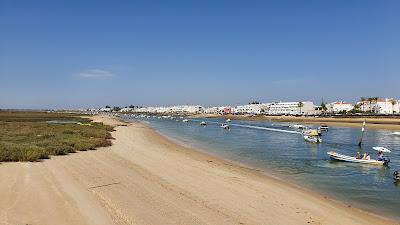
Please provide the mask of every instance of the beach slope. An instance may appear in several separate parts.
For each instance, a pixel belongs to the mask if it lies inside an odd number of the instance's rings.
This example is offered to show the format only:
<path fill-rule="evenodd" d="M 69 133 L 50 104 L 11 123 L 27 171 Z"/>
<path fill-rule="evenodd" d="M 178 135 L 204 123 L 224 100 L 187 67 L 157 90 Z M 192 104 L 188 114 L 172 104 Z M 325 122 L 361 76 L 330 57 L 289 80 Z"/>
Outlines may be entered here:
<path fill-rule="evenodd" d="M 274 178 L 265 176 L 260 173 L 181 146 L 165 138 L 147 126 L 139 123 L 133 123 L 126 126 L 118 126 L 113 134 L 113 145 L 96 150 L 71 154 L 67 156 L 59 156 L 37 163 L 0 163 L 0 224 L 148 224 L 156 225 L 179 224 L 304 224 L 396 224 L 396 223 L 328 199 Z M 116 121 L 109 118 L 97 117 L 98 121 L 116 125 Z"/>

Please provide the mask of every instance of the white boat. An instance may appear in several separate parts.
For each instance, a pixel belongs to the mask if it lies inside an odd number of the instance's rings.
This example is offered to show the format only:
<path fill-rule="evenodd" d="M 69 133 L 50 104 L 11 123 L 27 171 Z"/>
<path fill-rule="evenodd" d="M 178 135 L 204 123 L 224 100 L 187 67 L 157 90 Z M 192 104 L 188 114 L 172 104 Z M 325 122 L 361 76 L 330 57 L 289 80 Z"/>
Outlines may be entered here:
<path fill-rule="evenodd" d="M 293 125 L 291 125 L 288 127 L 299 129 L 303 129 L 307 128 L 303 125 L 297 124 Z"/>
<path fill-rule="evenodd" d="M 321 124 L 321 125 L 318 129 L 318 130 L 323 131 L 328 131 L 329 127 L 327 125 L 323 124 Z"/>
<path fill-rule="evenodd" d="M 230 126 L 227 124 L 223 123 L 222 125 L 221 123 L 221 128 L 228 129 L 230 129 Z"/>
<path fill-rule="evenodd" d="M 400 136 L 400 132 L 394 132 L 391 134 Z"/>
<path fill-rule="evenodd" d="M 384 147 L 383 147 L 375 146 L 377 147 L 373 147 L 373 149 L 379 152 L 382 152 L 388 153 L 392 152 L 388 149 Z"/>
<path fill-rule="evenodd" d="M 340 154 L 336 152 L 330 151 L 331 152 L 327 152 L 327 153 L 330 157 L 331 158 L 336 160 L 349 162 L 366 164 L 377 165 L 382 166 L 389 162 L 385 161 L 380 161 L 372 159 L 366 160 L 368 159 L 358 159 L 354 157 Z"/>
<path fill-rule="evenodd" d="M 184 120 L 181 121 L 183 122 L 188 122 L 189 120 L 188 119 L 184 119 Z"/>
<path fill-rule="evenodd" d="M 319 136 L 309 135 L 305 135 L 303 136 L 305 140 L 306 141 L 314 143 L 321 143 L 322 141 L 322 140 Z"/>
<path fill-rule="evenodd" d="M 200 124 L 200 125 L 205 126 L 208 124 L 204 121 L 203 120 Z"/>
<path fill-rule="evenodd" d="M 232 120 L 228 118 L 226 121 L 226 122 L 230 122 Z"/>

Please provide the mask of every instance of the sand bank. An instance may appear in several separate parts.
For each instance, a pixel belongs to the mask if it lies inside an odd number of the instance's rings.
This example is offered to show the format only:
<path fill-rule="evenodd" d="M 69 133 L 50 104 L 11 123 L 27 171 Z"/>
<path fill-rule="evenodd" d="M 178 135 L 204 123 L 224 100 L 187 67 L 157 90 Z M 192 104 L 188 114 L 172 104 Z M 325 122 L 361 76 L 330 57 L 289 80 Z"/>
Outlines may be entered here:
<path fill-rule="evenodd" d="M 118 126 L 113 134 L 113 146 L 99 149 L 95 151 L 80 152 L 66 156 L 57 156 L 39 163 L 0 163 L 0 224 L 144 224 L 149 225 L 186 224 L 285 224 L 396 224 L 396 223 L 328 199 L 316 194 L 259 173 L 184 147 L 168 140 L 143 124 L 135 123 L 126 126 Z M 96 117 L 97 120 L 116 125 L 121 123 L 112 119 Z"/>

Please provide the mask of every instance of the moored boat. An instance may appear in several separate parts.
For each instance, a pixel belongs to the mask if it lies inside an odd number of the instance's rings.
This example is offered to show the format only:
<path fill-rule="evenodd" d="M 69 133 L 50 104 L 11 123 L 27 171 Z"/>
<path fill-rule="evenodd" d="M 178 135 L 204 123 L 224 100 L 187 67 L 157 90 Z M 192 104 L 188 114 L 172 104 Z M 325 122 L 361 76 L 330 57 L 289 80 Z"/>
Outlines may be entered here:
<path fill-rule="evenodd" d="M 200 124 L 200 125 L 205 126 L 208 124 L 204 121 L 203 120 Z"/>
<path fill-rule="evenodd" d="M 328 131 L 329 127 L 325 124 L 321 124 L 321 126 L 319 126 L 318 130 L 323 131 Z"/>
<path fill-rule="evenodd" d="M 230 122 L 232 120 L 228 118 L 226 121 L 226 122 Z"/>
<path fill-rule="evenodd" d="M 321 143 L 322 141 L 322 140 L 319 136 L 309 135 L 304 135 L 303 137 L 305 140 L 306 141 L 314 143 Z"/>
<path fill-rule="evenodd" d="M 220 127 L 226 129 L 228 129 L 229 131 L 230 127 L 228 124 L 223 123 L 223 125 L 222 123 Z"/>
<path fill-rule="evenodd" d="M 391 134 L 400 136 L 400 132 L 394 132 Z"/>
<path fill-rule="evenodd" d="M 188 122 L 190 120 L 186 119 L 183 119 L 182 122 Z"/>
<path fill-rule="evenodd" d="M 296 124 L 288 126 L 291 128 L 300 129 L 306 129 L 306 126 L 299 124 Z"/>

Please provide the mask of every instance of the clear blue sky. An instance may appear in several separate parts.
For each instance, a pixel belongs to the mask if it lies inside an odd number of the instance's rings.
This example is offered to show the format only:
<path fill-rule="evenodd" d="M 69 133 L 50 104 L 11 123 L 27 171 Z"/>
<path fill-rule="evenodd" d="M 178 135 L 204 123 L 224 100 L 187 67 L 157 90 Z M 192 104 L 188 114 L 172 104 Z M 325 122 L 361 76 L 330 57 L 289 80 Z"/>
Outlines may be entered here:
<path fill-rule="evenodd" d="M 319 1 L 165 1 L 0 1 L 0 108 L 67 108 L 112 105 L 154 105 L 187 104 L 217 105 L 222 104 L 242 104 L 254 99 L 265 102 L 284 100 L 302 101 L 312 100 L 319 104 L 322 99 L 355 101 L 361 96 L 400 97 L 400 1 L 369 1 L 365 0 Z"/>

